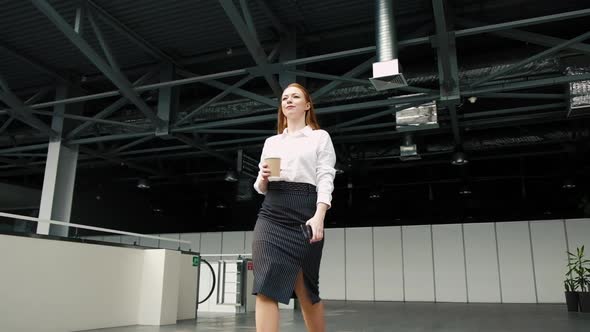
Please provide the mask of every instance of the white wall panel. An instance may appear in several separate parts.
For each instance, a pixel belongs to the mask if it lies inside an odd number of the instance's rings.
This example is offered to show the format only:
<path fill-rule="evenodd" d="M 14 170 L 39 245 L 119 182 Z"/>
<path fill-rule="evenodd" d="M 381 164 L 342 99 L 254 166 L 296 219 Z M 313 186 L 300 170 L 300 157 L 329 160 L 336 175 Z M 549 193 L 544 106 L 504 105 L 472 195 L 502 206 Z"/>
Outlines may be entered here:
<path fill-rule="evenodd" d="M 464 224 L 465 251 L 467 276 L 468 302 L 496 303 L 501 302 L 500 286 L 495 231 L 493 223 L 474 223 L 472 224 Z"/>
<path fill-rule="evenodd" d="M 252 241 L 253 231 L 246 231 L 245 234 L 245 253 L 251 254 L 252 252 Z"/>
<path fill-rule="evenodd" d="M 208 254 L 221 254 L 222 248 L 222 240 L 221 242 L 222 233 L 208 232 L 204 233 L 201 233 L 200 253 L 203 255 Z"/>
<path fill-rule="evenodd" d="M 364 228 L 349 228 L 345 230 L 346 272 L 346 300 L 374 300 L 374 284 L 373 249 L 372 228 L 368 227 Z"/>
<path fill-rule="evenodd" d="M 432 249 L 431 228 L 428 224 L 418 226 L 402 226 L 403 250 L 404 273 L 405 287 L 405 297 L 406 301 L 434 301 L 434 285 L 433 264 Z"/>
<path fill-rule="evenodd" d="M 536 303 L 536 290 L 534 284 L 531 247 L 529 233 L 528 222 L 522 221 L 520 222 L 502 222 L 496 223 L 500 272 L 502 299 L 504 303 Z"/>
<path fill-rule="evenodd" d="M 160 240 L 160 248 L 174 250 L 178 250 L 179 246 L 179 242 L 174 241 Z M 176 233 L 168 233 L 164 234 L 159 235 L 164 238 L 175 239 L 180 239 L 180 234 Z"/>
<path fill-rule="evenodd" d="M 200 247 L 201 233 L 182 233 L 181 236 L 181 240 L 191 241 L 190 245 L 186 244 L 182 244 L 183 251 L 184 250 L 189 250 L 189 249 L 194 252 L 200 252 Z"/>
<path fill-rule="evenodd" d="M 340 300 L 345 300 L 346 289 L 345 270 L 345 243 L 344 228 L 337 229 L 325 229 L 324 234 L 325 239 L 320 270 L 319 284 L 320 292 L 321 299 Z"/>
<path fill-rule="evenodd" d="M 223 232 L 222 243 L 222 254 L 244 254 L 244 231 L 237 231 L 235 232 Z"/>
<path fill-rule="evenodd" d="M 570 252 L 574 253 L 577 247 L 585 246 L 585 252 L 586 256 L 590 256 L 590 217 L 585 219 L 570 219 L 566 220 L 567 233 L 568 241 L 568 245 Z"/>
<path fill-rule="evenodd" d="M 107 235 L 109 236 L 104 236 L 103 240 L 106 242 L 113 243 L 121 243 L 121 236 L 119 235 Z"/>
<path fill-rule="evenodd" d="M 159 248 L 159 241 L 158 239 L 146 238 L 140 238 L 140 243 L 138 243 L 142 246 L 153 248 Z M 160 236 L 160 234 L 150 234 L 148 235 L 156 236 Z"/>
<path fill-rule="evenodd" d="M 565 232 L 564 225 L 562 220 L 548 220 L 546 221 L 531 221 L 530 224 L 532 243 L 537 294 L 539 303 L 564 303 L 563 277 L 566 271 L 566 266 L 567 262 Z"/>
<path fill-rule="evenodd" d="M 403 273 L 401 235 L 401 227 L 373 227 L 374 262 L 375 282 L 375 301 L 404 301 L 403 286 Z"/>
<path fill-rule="evenodd" d="M 134 245 L 134 244 L 139 245 L 140 241 L 140 238 L 136 236 L 121 236 L 121 243 L 125 244 Z"/>
<path fill-rule="evenodd" d="M 446 225 L 436 225 L 432 226 L 433 238 L 434 268 L 436 299 L 437 302 L 465 302 L 467 301 L 463 241 L 462 229 L 460 224 L 450 224 Z"/>

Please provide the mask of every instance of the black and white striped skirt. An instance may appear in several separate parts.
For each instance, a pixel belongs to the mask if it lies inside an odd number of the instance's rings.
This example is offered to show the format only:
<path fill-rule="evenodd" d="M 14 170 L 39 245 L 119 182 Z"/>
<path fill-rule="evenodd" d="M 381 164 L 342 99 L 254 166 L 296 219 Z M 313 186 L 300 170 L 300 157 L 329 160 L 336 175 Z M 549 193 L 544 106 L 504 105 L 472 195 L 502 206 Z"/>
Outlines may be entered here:
<path fill-rule="evenodd" d="M 315 186 L 305 183 L 281 182 L 270 182 L 264 201 L 260 210 L 253 234 L 252 253 L 254 278 L 253 295 L 262 294 L 279 302 L 288 304 L 290 299 L 295 297 L 294 288 L 297 275 L 299 271 L 303 272 L 304 282 L 310 298 L 314 304 L 320 301 L 319 292 L 319 270 L 324 240 L 311 244 L 304 237 L 300 225 L 305 223 L 315 214 L 317 195 Z"/>

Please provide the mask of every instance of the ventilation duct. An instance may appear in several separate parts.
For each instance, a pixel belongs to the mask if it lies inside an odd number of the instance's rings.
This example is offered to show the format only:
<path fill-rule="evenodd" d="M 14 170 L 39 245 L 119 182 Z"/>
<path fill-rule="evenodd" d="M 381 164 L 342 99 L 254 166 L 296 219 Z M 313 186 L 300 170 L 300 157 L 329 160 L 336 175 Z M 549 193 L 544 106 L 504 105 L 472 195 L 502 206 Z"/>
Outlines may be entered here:
<path fill-rule="evenodd" d="M 584 115 L 590 115 L 590 80 L 586 80 L 584 81 L 578 81 L 569 83 L 569 110 L 567 116 L 570 117 Z M 565 74 L 569 76 L 586 74 L 590 73 L 590 67 L 579 67 L 569 66 L 571 67 L 566 67 Z"/>
<path fill-rule="evenodd" d="M 411 131 L 427 129 L 434 129 L 439 127 L 437 120 L 437 107 L 435 101 L 415 107 L 412 107 L 396 112 L 396 129 L 401 132 L 406 131 Z"/>
<path fill-rule="evenodd" d="M 407 132 L 404 136 L 403 143 L 404 144 L 400 146 L 400 160 L 405 161 L 413 160 L 417 160 L 421 159 L 421 158 L 417 151 L 417 145 L 414 143 L 412 134 L 408 133 Z"/>
<path fill-rule="evenodd" d="M 393 0 L 376 0 L 376 40 L 377 58 L 378 62 L 373 63 L 373 76 L 370 80 L 376 90 L 380 91 L 399 88 L 408 85 L 400 69 L 399 62 L 397 58 L 397 41 L 396 30 L 393 11 Z"/>

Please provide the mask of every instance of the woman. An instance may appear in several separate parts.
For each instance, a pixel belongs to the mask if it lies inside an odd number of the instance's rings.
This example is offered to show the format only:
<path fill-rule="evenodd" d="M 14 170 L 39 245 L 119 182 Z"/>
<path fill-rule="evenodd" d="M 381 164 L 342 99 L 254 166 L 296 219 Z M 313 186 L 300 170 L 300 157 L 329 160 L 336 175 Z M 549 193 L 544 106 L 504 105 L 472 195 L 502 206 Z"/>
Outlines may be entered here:
<path fill-rule="evenodd" d="M 303 86 L 293 82 L 283 92 L 278 113 L 277 135 L 268 138 L 265 142 L 262 153 L 259 174 L 254 186 L 257 192 L 266 196 L 260 210 L 254 231 L 252 248 L 254 272 L 253 294 L 257 295 L 256 304 L 256 321 L 257 331 L 279 331 L 279 317 L 278 302 L 287 304 L 292 297 L 298 297 L 308 331 L 325 331 L 324 308 L 319 295 L 319 268 L 323 246 L 324 220 L 326 212 L 331 206 L 336 157 L 330 136 L 326 131 L 320 130 L 309 93 Z M 269 157 L 280 157 L 280 178 L 269 180 L 270 172 L 269 166 L 264 160 Z M 311 240 L 306 239 L 302 226 L 310 225 L 312 232 Z"/>

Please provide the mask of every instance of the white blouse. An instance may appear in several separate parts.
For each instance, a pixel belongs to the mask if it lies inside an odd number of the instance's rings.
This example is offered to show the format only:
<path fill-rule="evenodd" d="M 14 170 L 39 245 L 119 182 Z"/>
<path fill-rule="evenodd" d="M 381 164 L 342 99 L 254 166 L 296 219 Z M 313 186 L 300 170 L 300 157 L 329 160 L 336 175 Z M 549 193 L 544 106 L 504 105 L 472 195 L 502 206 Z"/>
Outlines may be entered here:
<path fill-rule="evenodd" d="M 280 181 L 309 183 L 316 186 L 317 193 L 317 203 L 321 202 L 331 206 L 332 194 L 334 188 L 334 184 L 336 155 L 330 136 L 325 130 L 313 130 L 311 127 L 307 126 L 296 132 L 290 134 L 287 127 L 282 134 L 272 136 L 266 139 L 262 152 L 259 168 L 260 168 L 265 159 L 271 157 L 277 157 L 281 158 L 281 162 Z M 259 171 L 258 177 L 254 185 L 255 190 L 262 195 L 267 193 L 260 190 L 259 185 L 262 178 Z"/>

